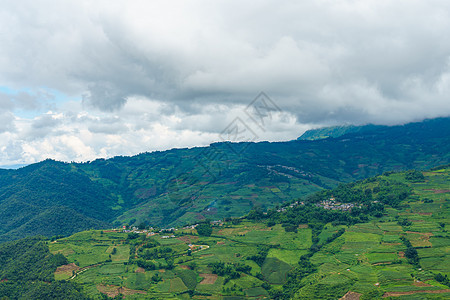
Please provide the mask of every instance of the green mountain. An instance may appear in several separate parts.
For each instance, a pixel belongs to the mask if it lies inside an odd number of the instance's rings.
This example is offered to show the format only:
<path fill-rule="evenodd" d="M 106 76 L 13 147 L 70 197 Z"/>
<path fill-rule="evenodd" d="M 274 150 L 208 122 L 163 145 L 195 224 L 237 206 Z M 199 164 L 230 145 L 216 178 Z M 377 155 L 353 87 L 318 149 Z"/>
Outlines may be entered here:
<path fill-rule="evenodd" d="M 203 223 L 194 228 L 179 228 L 170 232 L 158 232 L 149 235 L 152 230 L 134 232 L 90 230 L 47 243 L 29 238 L 0 245 L 0 294 L 15 300 L 31 293 L 14 288 L 20 283 L 29 282 L 39 287 L 39 295 L 45 295 L 47 299 L 62 299 L 58 292 L 65 291 L 65 299 L 80 299 L 84 297 L 103 299 L 110 297 L 133 299 L 338 299 L 346 295 L 350 299 L 448 299 L 450 295 L 450 257 L 448 251 L 450 244 L 448 229 L 450 222 L 450 164 L 425 171 L 387 172 L 382 175 L 340 185 L 333 189 L 319 191 L 302 199 L 296 199 L 270 210 L 254 209 L 244 218 L 227 219 L 223 222 Z M 39 258 L 28 259 L 34 252 L 20 245 L 37 243 Z M 18 276 L 25 266 L 31 271 L 25 277 Z M 54 297 L 50 293 L 58 284 L 68 286 L 54 292 Z M 38 285 L 42 277 L 50 284 Z M 55 269 L 66 258 L 65 266 Z M 49 277 L 48 270 L 54 271 L 54 278 Z M 56 265 L 50 253 L 59 260 Z"/>
<path fill-rule="evenodd" d="M 360 126 L 350 125 L 346 125 L 326 127 L 308 130 L 297 139 L 300 140 L 316 140 L 323 139 L 331 137 L 335 138 L 351 133 L 361 133 L 371 131 L 382 128 L 387 126 L 380 126 L 370 124 L 368 125 Z"/>
<path fill-rule="evenodd" d="M 270 208 L 295 198 L 302 197 L 325 188 L 332 188 L 343 182 L 349 182 L 393 170 L 424 169 L 450 162 L 450 117 L 399 126 L 377 128 L 371 131 L 352 133 L 336 138 L 313 141 L 305 141 L 246 143 L 215 143 L 207 147 L 187 149 L 175 149 L 161 152 L 145 153 L 131 157 L 116 157 L 108 160 L 100 159 L 86 163 L 65 163 L 48 160 L 16 170 L 0 170 L 0 241 L 9 240 L 40 233 L 46 236 L 71 233 L 90 228 L 104 228 L 112 223 L 116 226 L 126 223 L 138 225 L 169 226 L 198 222 L 207 218 L 215 220 L 246 215 L 253 207 Z"/>
<path fill-rule="evenodd" d="M 114 212 L 110 207 L 110 203 L 114 200 L 103 186 L 91 180 L 88 176 L 78 172 L 74 172 L 71 165 L 48 160 L 17 170 L 2 170 L 0 177 L 1 186 L 0 191 L 0 240 L 10 240 L 20 238 L 32 234 L 41 234 L 47 236 L 72 233 L 92 228 L 103 228 L 109 224 L 105 221 L 114 216 Z"/>

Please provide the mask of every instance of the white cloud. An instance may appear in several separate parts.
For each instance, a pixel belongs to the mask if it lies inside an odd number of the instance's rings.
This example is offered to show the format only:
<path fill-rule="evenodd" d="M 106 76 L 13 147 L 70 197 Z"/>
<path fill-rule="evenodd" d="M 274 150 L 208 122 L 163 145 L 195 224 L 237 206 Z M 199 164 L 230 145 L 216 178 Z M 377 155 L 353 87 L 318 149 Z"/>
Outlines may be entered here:
<path fill-rule="evenodd" d="M 32 161 L 54 155 L 67 160 L 136 153 L 140 151 L 209 144 L 227 126 L 260 91 L 266 91 L 287 114 L 276 117 L 272 126 L 260 139 L 283 140 L 297 137 L 305 129 L 318 124 L 359 123 L 396 124 L 428 118 L 450 115 L 448 100 L 450 89 L 450 41 L 447 37 L 450 26 L 450 3 L 444 0 L 429 2 L 414 0 L 381 0 L 355 1 L 351 0 L 289 1 L 262 0 L 256 3 L 237 1 L 69 1 L 0 1 L 0 107 L 2 163 L 18 160 L 18 152 L 27 160 Z M 14 93 L 4 92 L 2 86 L 19 92 Z"/>
<path fill-rule="evenodd" d="M 13 124 L 14 118 L 14 117 L 12 113 L 8 112 L 0 112 L 0 133 L 11 131 L 14 131 L 15 129 L 14 122 Z"/>
<path fill-rule="evenodd" d="M 257 133 L 258 140 L 268 140 L 277 139 L 280 134 L 291 139 L 296 138 L 299 133 L 311 126 L 298 124 L 294 115 L 287 113 L 277 113 L 267 119 L 266 127 L 262 131 L 244 112 L 245 106 L 236 106 L 230 109 L 225 106 L 207 105 L 203 106 L 198 114 L 190 114 L 182 113 L 176 108 L 171 111 L 165 110 L 165 104 L 160 101 L 131 97 L 120 112 L 116 112 L 113 116 L 108 112 L 82 110 L 81 103 L 70 103 L 60 108 L 60 112 L 48 112 L 33 119 L 16 118 L 13 123 L 17 128 L 16 132 L 4 132 L 0 142 L 0 148 L 3 154 L 0 158 L 0 165 L 27 163 L 34 162 L 49 158 L 67 161 L 82 161 L 91 160 L 101 157 L 111 157 L 115 155 L 131 155 L 142 152 L 157 150 L 163 150 L 175 147 L 179 148 L 199 146 L 206 146 L 213 142 L 221 141 L 220 133 L 237 117 L 241 118 L 251 130 Z M 80 111 L 74 113 L 73 109 Z"/>

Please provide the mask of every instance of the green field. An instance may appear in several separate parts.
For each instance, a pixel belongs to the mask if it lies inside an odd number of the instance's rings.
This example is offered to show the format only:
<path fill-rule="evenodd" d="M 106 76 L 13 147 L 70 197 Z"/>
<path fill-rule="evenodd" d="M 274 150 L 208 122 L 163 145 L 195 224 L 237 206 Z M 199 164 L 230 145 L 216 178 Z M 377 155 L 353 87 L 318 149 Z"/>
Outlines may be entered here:
<path fill-rule="evenodd" d="M 82 232 L 49 244 L 52 253 L 61 253 L 67 257 L 69 262 L 86 269 L 71 280 L 80 284 L 88 295 L 96 298 L 102 293 L 116 294 L 120 291 L 129 299 L 206 299 L 269 299 L 274 291 L 281 290 L 286 283 L 290 273 L 298 264 L 299 258 L 307 253 L 312 245 L 312 229 L 308 226 L 299 226 L 296 231 L 288 232 L 279 224 L 269 227 L 263 222 L 245 220 L 238 224 L 226 221 L 220 226 L 214 226 L 211 237 L 198 236 L 195 230 L 176 229 L 174 238 L 162 239 L 160 233 L 151 238 L 142 233 L 135 240 L 128 240 L 128 233 L 93 230 Z M 424 173 L 426 179 L 422 182 L 407 182 L 403 173 L 394 173 L 378 178 L 406 183 L 412 194 L 395 207 L 386 206 L 383 216 L 349 226 L 329 223 L 324 226 L 317 238 L 322 247 L 309 258 L 316 271 L 302 279 L 293 298 L 302 299 L 337 299 L 350 291 L 361 294 L 368 299 L 375 299 L 384 295 L 399 299 L 443 299 L 450 296 L 449 288 L 435 280 L 435 273 L 450 276 L 450 239 L 447 231 L 450 221 L 449 216 L 450 188 L 449 168 Z M 248 266 L 246 271 L 239 271 L 236 277 L 214 273 L 211 265 L 218 262 L 236 269 L 240 266 Z M 418 254 L 419 265 L 412 265 L 405 256 L 406 247 L 401 237 L 408 239 Z M 146 270 L 138 267 L 136 257 L 143 257 L 146 252 L 155 268 Z M 251 258 L 261 253 L 261 249 L 267 249 L 263 258 L 259 263 Z M 330 238 L 342 228 L 346 229 L 344 233 L 330 242 Z M 163 254 L 166 248 L 171 248 L 170 256 Z M 188 254 L 189 244 L 197 246 Z M 59 274 L 55 279 L 68 279 Z M 156 246 L 145 248 L 148 243 Z M 173 259 L 173 267 L 168 266 Z"/>

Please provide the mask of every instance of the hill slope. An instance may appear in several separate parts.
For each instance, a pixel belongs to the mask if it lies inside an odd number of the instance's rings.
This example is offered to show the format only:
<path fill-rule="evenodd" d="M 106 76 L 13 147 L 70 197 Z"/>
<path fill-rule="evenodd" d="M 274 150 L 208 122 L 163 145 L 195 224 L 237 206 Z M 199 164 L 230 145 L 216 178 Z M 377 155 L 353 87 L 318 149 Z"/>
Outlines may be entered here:
<path fill-rule="evenodd" d="M 369 125 L 358 126 L 352 125 L 334 126 L 330 127 L 326 127 L 308 130 L 297 139 L 300 140 L 316 140 L 323 139 L 331 137 L 336 138 L 342 136 L 346 134 L 355 133 L 359 133 L 371 131 L 385 127 L 386 126 L 381 126 L 373 125 L 369 124 Z"/>
<path fill-rule="evenodd" d="M 422 169 L 450 162 L 450 118 L 441 118 L 402 126 L 382 127 L 366 132 L 346 134 L 340 137 L 314 141 L 298 141 L 271 143 L 217 143 L 205 148 L 177 149 L 161 152 L 146 153 L 131 157 L 116 157 L 108 160 L 100 159 L 89 163 L 77 164 L 67 164 L 51 161 L 46 161 L 17 170 L 0 170 L 0 239 L 8 239 L 33 234 L 29 226 L 23 226 L 32 220 L 38 224 L 40 216 L 46 216 L 45 211 L 53 207 L 64 207 L 74 210 L 87 226 L 95 228 L 106 222 L 138 224 L 142 223 L 165 226 L 195 222 L 207 218 L 216 219 L 247 214 L 254 206 L 272 207 L 290 199 L 307 195 L 324 188 L 334 187 L 341 183 L 369 177 L 391 170 Z M 60 226 L 60 233 L 80 229 L 78 225 L 69 222 Z"/>
<path fill-rule="evenodd" d="M 101 185 L 97 184 L 87 176 L 79 172 L 74 172 L 71 165 L 49 160 L 14 171 L 4 170 L 0 173 L 0 241 L 18 238 L 33 234 L 42 234 L 48 236 L 63 234 L 68 234 L 92 228 L 102 228 L 108 224 L 104 221 L 114 217 L 114 212 L 109 205 L 113 200 L 108 191 Z"/>
<path fill-rule="evenodd" d="M 164 226 L 192 222 L 204 218 L 219 219 L 228 216 L 241 216 L 255 206 L 269 207 L 295 197 L 303 196 L 324 188 L 333 187 L 340 182 L 347 182 L 379 174 L 386 171 L 416 168 L 421 169 L 450 162 L 450 119 L 438 119 L 424 122 L 392 127 L 384 127 L 371 132 L 350 134 L 340 138 L 315 141 L 297 141 L 277 143 L 244 143 L 234 144 L 224 143 L 214 144 L 206 148 L 182 149 L 156 153 L 144 154 L 130 158 L 117 158 L 106 161 L 97 161 L 80 167 L 112 189 L 120 191 L 125 207 L 130 207 L 117 219 L 123 222 L 144 222 Z M 117 174 L 105 181 L 106 174 Z M 120 176 L 116 170 L 123 170 Z"/>
<path fill-rule="evenodd" d="M 46 241 L 39 237 L 30 237 L 17 241 L 0 244 L 0 296 L 4 299 L 77 299 L 81 300 L 89 298 L 81 294 L 80 287 L 73 283 L 61 281 L 55 281 L 54 273 L 58 267 L 67 263 L 67 259 L 61 254 L 51 255 Z"/>
<path fill-rule="evenodd" d="M 101 293 L 111 296 L 122 294 L 128 299 L 195 299 L 205 297 L 216 299 L 336 299 L 349 292 L 364 299 L 381 299 L 388 296 L 404 296 L 398 299 L 447 299 L 450 295 L 449 235 L 447 231 L 450 224 L 450 165 L 423 172 L 415 171 L 385 174 L 317 193 L 298 202 L 294 201 L 280 208 L 267 211 L 253 210 L 246 219 L 235 219 L 213 226 L 211 235 L 198 235 L 199 229 L 179 229 L 171 233 L 157 233 L 151 237 L 144 233 L 85 231 L 49 244 L 50 253 L 67 255 L 68 264 L 54 273 L 57 280 L 69 280 L 81 287 L 84 293 L 92 297 L 99 297 Z"/>

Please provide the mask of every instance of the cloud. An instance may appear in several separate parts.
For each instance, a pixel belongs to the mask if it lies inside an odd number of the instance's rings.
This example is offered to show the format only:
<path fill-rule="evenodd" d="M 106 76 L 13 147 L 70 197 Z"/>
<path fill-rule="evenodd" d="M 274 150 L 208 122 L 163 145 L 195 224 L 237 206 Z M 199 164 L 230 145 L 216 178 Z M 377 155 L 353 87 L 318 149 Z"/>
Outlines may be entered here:
<path fill-rule="evenodd" d="M 47 112 L 33 119 L 27 119 L 19 118 L 14 121 L 15 131 L 7 130 L 0 134 L 0 165 L 20 164 L 26 162 L 34 162 L 49 158 L 67 161 L 80 161 L 93 160 L 100 157 L 111 157 L 117 155 L 132 155 L 143 152 L 157 150 L 163 150 L 175 147 L 179 148 L 209 145 L 211 143 L 224 140 L 220 134 L 238 117 L 244 122 L 246 127 L 257 134 L 256 140 L 274 140 L 280 133 L 292 139 L 311 126 L 298 124 L 294 115 L 289 113 L 277 113 L 267 119 L 266 126 L 263 130 L 244 113 L 245 106 L 235 105 L 231 109 L 227 106 L 205 105 L 195 114 L 182 113 L 177 107 L 171 110 L 166 109 L 166 104 L 160 101 L 145 99 L 138 97 L 130 97 L 121 110 L 116 112 L 113 116 L 108 112 L 83 110 L 83 104 L 79 102 L 72 102 L 60 108 L 59 112 Z"/>
<path fill-rule="evenodd" d="M 111 112 L 119 109 L 123 107 L 126 102 L 126 94 L 117 87 L 112 86 L 112 84 L 104 83 L 97 83 L 88 87 L 88 92 L 83 95 L 83 103 L 99 109 L 103 111 L 109 111 Z"/>
<path fill-rule="evenodd" d="M 14 105 L 9 96 L 10 95 L 8 95 L 4 93 L 0 93 L 0 111 L 4 111 L 11 110 L 14 106 Z"/>
<path fill-rule="evenodd" d="M 416 0 L 372 0 L 356 2 L 351 0 L 291 1 L 263 0 L 257 4 L 238 1 L 113 1 L 26 1 L 3 3 L 0 17 L 0 84 L 17 92 L 7 93 L 0 89 L 0 114 L 3 149 L 22 149 L 34 159 L 55 153 L 67 159 L 78 159 L 175 147 L 209 144 L 237 115 L 249 122 L 241 112 L 260 91 L 265 91 L 284 112 L 273 119 L 272 128 L 260 133 L 260 139 L 283 140 L 294 138 L 311 126 L 353 123 L 399 124 L 423 119 L 450 115 L 448 96 L 450 92 L 450 41 L 447 37 L 450 24 L 450 2 L 439 0 L 432 3 Z M 21 115 L 22 110 L 35 112 L 30 118 Z M 67 143 L 71 138 L 76 144 Z"/>
<path fill-rule="evenodd" d="M 125 132 L 129 130 L 128 129 L 126 125 L 117 117 L 113 118 L 99 118 L 91 121 L 92 123 L 88 126 L 88 130 L 93 133 L 114 134 L 120 134 Z"/>
<path fill-rule="evenodd" d="M 48 102 L 54 100 L 54 96 L 49 92 L 42 89 L 37 89 L 39 90 L 31 92 L 25 91 L 20 91 L 13 93 L 0 92 L 0 109 L 5 110 L 22 110 L 33 111 L 41 109 L 43 105 L 43 103 L 48 104 Z"/>
<path fill-rule="evenodd" d="M 25 92 L 20 92 L 16 95 L 12 95 L 11 98 L 14 103 L 16 108 L 27 110 L 37 110 L 42 107 L 41 106 L 40 100 L 49 100 L 53 99 L 52 95 L 48 93 L 42 91 L 38 91 L 36 94 L 32 94 Z"/>
<path fill-rule="evenodd" d="M 13 131 L 15 130 L 14 121 L 14 116 L 12 113 L 8 112 L 0 112 L 0 133 L 6 132 Z"/>
<path fill-rule="evenodd" d="M 403 100 L 407 95 L 400 87 L 412 77 L 423 76 L 427 85 L 433 85 L 443 73 L 449 56 L 450 44 L 445 37 L 449 23 L 450 4 L 445 1 L 437 1 L 432 5 L 418 1 L 366 1 L 362 4 L 351 1 L 305 1 L 295 4 L 276 1 L 265 1 L 258 6 L 230 1 L 211 4 L 203 1 L 156 3 L 137 1 L 96 2 L 70 1 L 52 6 L 52 11 L 46 10 L 47 1 L 31 1 L 26 12 L 17 4 L 5 5 L 2 11 L 4 33 L 0 50 L 3 58 L 1 79 L 14 85 L 46 86 L 83 97 L 85 104 L 104 111 L 114 111 L 122 108 L 128 96 L 139 95 L 178 104 L 185 109 L 193 109 L 192 103 L 243 103 L 263 89 L 288 107 L 299 108 L 298 102 L 323 102 L 318 96 L 331 86 L 348 86 L 360 81 L 376 86 L 388 99 Z M 327 103 L 334 104 L 334 98 Z"/>

